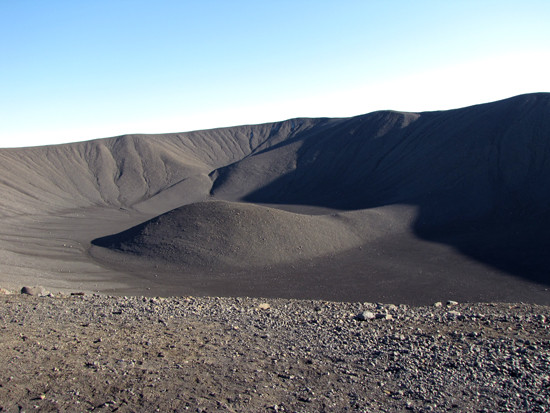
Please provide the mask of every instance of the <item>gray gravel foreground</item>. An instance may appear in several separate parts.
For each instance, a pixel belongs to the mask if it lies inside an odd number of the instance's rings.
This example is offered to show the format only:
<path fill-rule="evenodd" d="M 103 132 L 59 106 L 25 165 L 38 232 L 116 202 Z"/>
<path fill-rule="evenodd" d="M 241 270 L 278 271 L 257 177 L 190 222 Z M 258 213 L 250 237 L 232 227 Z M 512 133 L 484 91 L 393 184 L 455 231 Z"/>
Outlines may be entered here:
<path fill-rule="evenodd" d="M 75 296 L 36 297 L 18 295 L 0 295 L 0 412 L 58 411 L 147 412 L 153 411 L 234 412 L 342 412 L 507 411 L 542 412 L 550 410 L 550 307 L 521 304 L 463 304 L 422 307 L 277 299 L 180 297 L 170 298 Z"/>

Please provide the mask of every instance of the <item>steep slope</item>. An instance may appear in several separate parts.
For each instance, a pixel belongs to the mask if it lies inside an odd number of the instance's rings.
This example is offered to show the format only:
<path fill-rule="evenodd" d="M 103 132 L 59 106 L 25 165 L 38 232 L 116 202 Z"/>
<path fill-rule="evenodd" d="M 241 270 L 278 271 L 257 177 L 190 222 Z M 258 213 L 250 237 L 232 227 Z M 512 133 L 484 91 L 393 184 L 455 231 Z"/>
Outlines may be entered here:
<path fill-rule="evenodd" d="M 450 111 L 413 114 L 383 111 L 348 119 L 333 125 L 322 133 L 307 137 L 300 142 L 287 141 L 219 170 L 213 188 L 213 195 L 257 203 L 303 204 L 345 209 L 361 209 L 394 204 L 407 204 L 420 206 L 422 216 L 418 223 L 433 226 L 482 219 L 500 219 L 547 211 L 550 205 L 550 168 L 547 162 L 550 157 L 550 95 L 541 93 L 521 96 L 497 102 Z"/>
<path fill-rule="evenodd" d="M 3 195 L 0 201 L 0 216 L 54 212 L 95 205 L 130 208 L 158 214 L 190 202 L 201 200 L 208 196 L 211 186 L 211 180 L 208 176 L 212 171 L 240 160 L 259 150 L 267 148 L 315 126 L 320 121 L 304 119 L 298 125 L 293 121 L 177 134 L 155 135 L 132 135 L 64 145 L 14 149 L 0 149 L 0 186 Z"/>

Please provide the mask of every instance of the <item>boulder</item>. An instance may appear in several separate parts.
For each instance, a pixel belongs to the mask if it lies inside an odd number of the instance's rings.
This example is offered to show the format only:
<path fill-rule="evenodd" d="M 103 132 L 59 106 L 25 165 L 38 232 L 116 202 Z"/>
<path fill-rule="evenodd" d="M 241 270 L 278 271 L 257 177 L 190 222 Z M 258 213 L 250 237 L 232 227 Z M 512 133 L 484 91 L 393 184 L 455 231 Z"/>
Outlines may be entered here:
<path fill-rule="evenodd" d="M 45 296 L 49 294 L 49 293 L 45 288 L 41 286 L 37 286 L 31 287 L 24 286 L 21 290 L 21 294 L 25 294 L 33 296 Z"/>

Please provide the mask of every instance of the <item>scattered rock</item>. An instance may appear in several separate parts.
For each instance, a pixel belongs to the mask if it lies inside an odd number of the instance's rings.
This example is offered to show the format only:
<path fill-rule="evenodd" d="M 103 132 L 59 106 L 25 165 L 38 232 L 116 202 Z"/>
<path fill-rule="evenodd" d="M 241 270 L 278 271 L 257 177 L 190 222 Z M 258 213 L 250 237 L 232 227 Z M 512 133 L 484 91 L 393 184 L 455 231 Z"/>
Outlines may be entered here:
<path fill-rule="evenodd" d="M 442 307 L 443 303 L 442 305 L 442 302 L 437 302 L 432 305 L 435 307 Z"/>
<path fill-rule="evenodd" d="M 355 318 L 358 320 L 363 321 L 374 319 L 376 318 L 375 314 L 369 311 L 364 311 L 358 314 L 357 314 Z"/>
<path fill-rule="evenodd" d="M 258 308 L 262 310 L 265 310 L 270 309 L 270 304 L 266 303 L 262 303 L 258 305 Z"/>
<path fill-rule="evenodd" d="M 257 310 L 261 301 L 251 298 L 173 298 L 153 301 L 148 297 L 111 297 L 88 295 L 79 299 L 61 298 L 53 300 L 16 295 L 3 298 L 0 307 L 0 363 L 9 369 L 0 387 L 0 406 L 21 406 L 20 410 L 90 411 L 100 406 L 108 407 L 110 411 L 266 411 L 271 406 L 281 412 L 356 411 L 439 411 L 457 409 L 464 411 L 550 411 L 547 363 L 550 355 L 547 320 L 550 316 L 550 308 L 525 304 L 467 304 L 436 311 L 433 306 L 415 307 L 347 303 L 270 299 L 269 317 Z M 381 320 L 368 323 L 352 321 L 357 320 Z"/>
<path fill-rule="evenodd" d="M 24 286 L 21 290 L 21 294 L 31 295 L 32 296 L 45 296 L 49 294 L 49 292 L 45 290 L 45 288 L 41 286 L 30 287 Z"/>
<path fill-rule="evenodd" d="M 447 306 L 454 306 L 460 304 L 456 301 L 449 300 L 448 302 L 447 300 Z"/>

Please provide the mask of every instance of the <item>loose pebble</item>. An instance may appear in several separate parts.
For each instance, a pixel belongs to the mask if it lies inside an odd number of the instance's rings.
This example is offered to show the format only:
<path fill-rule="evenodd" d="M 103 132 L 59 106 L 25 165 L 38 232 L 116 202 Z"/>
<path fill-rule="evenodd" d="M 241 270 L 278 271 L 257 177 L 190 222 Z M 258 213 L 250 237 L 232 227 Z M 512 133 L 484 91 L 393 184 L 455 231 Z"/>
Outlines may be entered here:
<path fill-rule="evenodd" d="M 107 408 L 111 411 L 234 411 L 326 412 L 480 411 L 541 412 L 550 410 L 550 311 L 548 307 L 525 304 L 483 304 L 456 303 L 418 307 L 378 303 L 343 303 L 278 299 L 181 297 L 109 297 L 97 295 L 56 296 L 1 295 L 0 304 L 0 363 L 3 367 L 0 383 L 0 407 L 2 411 L 89 411 Z"/>

